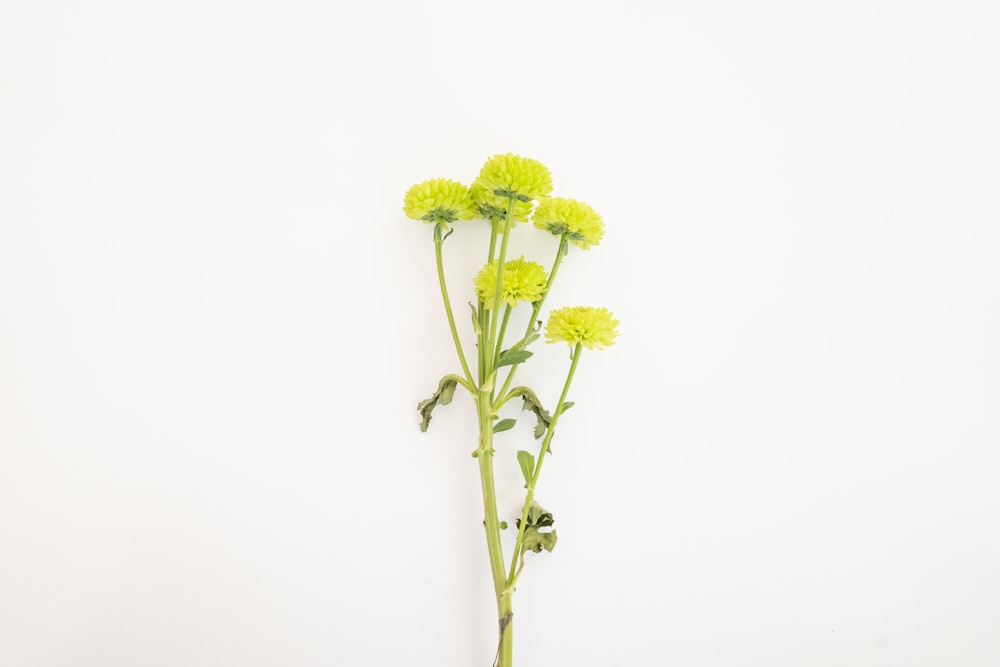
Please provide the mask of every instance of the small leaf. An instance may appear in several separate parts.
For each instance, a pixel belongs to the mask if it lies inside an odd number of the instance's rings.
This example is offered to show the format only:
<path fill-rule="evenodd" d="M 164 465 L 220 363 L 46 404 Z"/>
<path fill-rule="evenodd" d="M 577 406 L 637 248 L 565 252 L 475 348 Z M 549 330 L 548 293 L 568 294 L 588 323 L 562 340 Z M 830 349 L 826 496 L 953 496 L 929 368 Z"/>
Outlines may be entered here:
<path fill-rule="evenodd" d="M 506 530 L 508 527 L 508 523 L 505 521 L 501 521 L 500 524 L 500 529 L 502 530 Z"/>
<path fill-rule="evenodd" d="M 509 365 L 519 364 L 531 357 L 534 353 L 526 350 L 516 349 L 512 348 L 501 353 L 500 357 L 496 366 L 497 368 Z"/>
<path fill-rule="evenodd" d="M 438 389 L 431 397 L 419 403 L 417 408 L 422 417 L 420 427 L 421 432 L 426 432 L 431 418 L 431 413 L 438 404 L 445 405 L 450 404 L 457 386 L 457 380 L 451 376 L 446 376 L 440 381 Z"/>
<path fill-rule="evenodd" d="M 562 408 L 561 410 L 563 413 L 567 411 L 576 404 L 572 401 L 567 401 L 562 404 Z"/>
<path fill-rule="evenodd" d="M 539 330 L 540 324 L 538 320 L 538 324 L 521 340 L 511 347 L 511 350 L 522 350 L 535 341 L 540 338 Z"/>
<path fill-rule="evenodd" d="M 498 433 L 512 429 L 515 424 L 517 420 L 508 418 L 499 421 L 494 425 L 493 429 L 493 433 Z"/>
<path fill-rule="evenodd" d="M 527 485 L 529 483 L 535 467 L 535 459 L 532 454 L 523 450 L 517 451 L 517 459 L 526 483 Z"/>

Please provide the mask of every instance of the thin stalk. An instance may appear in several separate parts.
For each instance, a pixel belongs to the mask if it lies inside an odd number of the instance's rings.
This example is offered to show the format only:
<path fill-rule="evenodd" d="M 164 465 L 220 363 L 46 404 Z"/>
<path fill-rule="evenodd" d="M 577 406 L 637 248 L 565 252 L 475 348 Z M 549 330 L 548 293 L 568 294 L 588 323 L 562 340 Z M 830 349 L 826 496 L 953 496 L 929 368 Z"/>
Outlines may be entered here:
<path fill-rule="evenodd" d="M 554 282 L 557 272 L 568 249 L 568 241 L 564 235 L 561 239 L 557 253 L 544 290 L 539 301 L 534 303 L 531 317 L 529 318 L 526 330 L 522 339 L 530 334 L 533 327 Z M 520 364 L 514 364 L 511 367 L 500 392 L 497 394 L 502 402 L 504 397 L 512 382 L 516 371 Z"/>
<path fill-rule="evenodd" d="M 498 336 L 495 347 L 496 347 L 493 362 L 494 368 L 499 363 L 499 359 L 505 335 L 512 309 L 511 304 L 506 304 Z"/>
<path fill-rule="evenodd" d="M 534 470 L 527 485 L 527 492 L 514 549 L 514 553 L 510 566 L 510 574 L 505 586 L 509 588 L 513 586 L 520 571 L 515 570 L 520 553 L 523 547 L 523 540 L 530 506 L 534 499 L 535 488 L 558 421 L 563 411 L 563 407 L 581 355 L 582 345 L 578 342 L 572 351 L 571 364 L 562 392 L 541 446 Z"/>
<path fill-rule="evenodd" d="M 513 224 L 514 211 L 516 198 L 509 196 L 506 216 L 497 264 L 497 274 L 494 298 L 488 343 L 488 361 L 497 346 L 496 332 L 499 321 L 498 314 L 500 310 L 502 287 L 502 281 L 508 243 Z M 492 365 L 487 372 L 487 377 L 493 370 Z"/>
<path fill-rule="evenodd" d="M 487 363 L 486 365 L 487 343 L 488 319 L 489 315 L 484 306 L 482 299 L 478 299 L 477 312 L 479 334 L 478 335 L 477 349 L 478 353 L 478 374 L 479 386 L 486 380 Z"/>
<path fill-rule="evenodd" d="M 475 383 L 467 362 L 457 331 L 444 275 L 442 247 L 443 246 L 442 223 L 437 223 L 434 229 L 434 235 L 435 251 L 438 279 L 452 337 L 463 371 L 470 385 Z"/>
<path fill-rule="evenodd" d="M 478 340 L 478 377 L 480 385 L 485 381 L 487 369 L 486 358 L 488 344 L 487 343 L 487 333 L 489 329 L 489 314 L 485 308 L 483 300 L 478 300 L 477 312 L 480 334 Z M 491 220 L 491 232 L 487 264 L 493 261 L 496 247 L 497 231 L 499 221 L 495 218 Z"/>

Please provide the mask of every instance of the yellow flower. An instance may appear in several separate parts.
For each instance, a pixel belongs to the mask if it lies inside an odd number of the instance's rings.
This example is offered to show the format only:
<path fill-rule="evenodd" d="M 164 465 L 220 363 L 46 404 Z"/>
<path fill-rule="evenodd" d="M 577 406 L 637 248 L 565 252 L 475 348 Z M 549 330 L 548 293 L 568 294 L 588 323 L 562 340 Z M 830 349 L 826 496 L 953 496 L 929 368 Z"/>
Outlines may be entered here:
<path fill-rule="evenodd" d="M 512 197 L 524 203 L 550 195 L 552 188 L 551 174 L 548 169 L 538 161 L 510 153 L 494 156 L 488 159 L 482 168 L 476 183 L 484 188 L 488 194 L 505 199 Z"/>
<path fill-rule="evenodd" d="M 564 198 L 550 198 L 541 200 L 534 214 L 533 219 L 535 227 L 548 231 L 557 236 L 562 236 L 582 249 L 588 249 L 599 244 L 604 234 L 604 224 L 600 215 L 586 203 Z"/>
<path fill-rule="evenodd" d="M 578 343 L 589 349 L 602 349 L 613 344 L 618 334 L 617 327 L 619 323 L 606 308 L 598 308 L 577 306 L 561 308 L 550 313 L 546 329 L 547 343 L 566 342 L 572 348 Z"/>
<path fill-rule="evenodd" d="M 403 210 L 409 218 L 430 223 L 449 223 L 458 219 L 465 220 L 474 218 L 477 212 L 475 203 L 471 196 L 469 188 L 458 182 L 449 179 L 439 178 L 425 181 L 411 187 L 404 196 L 404 205 Z"/>
<path fill-rule="evenodd" d="M 520 301 L 534 303 L 540 299 L 545 289 L 547 281 L 546 272 L 540 264 L 526 259 L 523 257 L 505 262 L 501 287 L 501 300 L 513 307 Z M 475 289 L 486 308 L 492 308 L 495 297 L 497 270 L 497 261 L 491 261 L 483 267 L 474 280 Z"/>

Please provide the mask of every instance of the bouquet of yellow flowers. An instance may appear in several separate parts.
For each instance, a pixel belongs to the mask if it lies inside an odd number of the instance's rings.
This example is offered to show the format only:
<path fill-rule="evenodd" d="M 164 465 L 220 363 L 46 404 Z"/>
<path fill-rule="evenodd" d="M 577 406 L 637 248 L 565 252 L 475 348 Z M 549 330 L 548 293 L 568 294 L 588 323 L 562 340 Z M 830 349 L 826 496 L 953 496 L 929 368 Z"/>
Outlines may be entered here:
<path fill-rule="evenodd" d="M 540 162 L 508 153 L 489 158 L 470 187 L 449 179 L 432 179 L 412 186 L 405 195 L 403 211 L 409 218 L 433 225 L 437 274 L 449 326 L 462 372 L 444 376 L 432 396 L 418 404 L 421 431 L 427 430 L 434 408 L 450 403 L 459 385 L 470 393 L 478 413 L 478 445 L 473 454 L 478 461 L 485 516 L 486 540 L 499 620 L 496 666 L 512 666 L 512 597 L 528 552 L 552 551 L 557 541 L 553 515 L 535 501 L 535 489 L 560 417 L 573 405 L 567 398 L 583 349 L 601 349 L 614 343 L 619 323 L 606 308 L 576 306 L 550 311 L 545 331 L 547 343 L 567 343 L 571 351 L 569 368 L 561 394 L 553 410 L 546 410 L 535 392 L 527 386 L 512 386 L 518 368 L 533 355 L 528 346 L 541 337 L 539 316 L 563 260 L 572 245 L 587 251 L 601 242 L 605 226 L 600 215 L 588 204 L 571 199 L 552 197 L 551 172 Z M 460 341 L 444 275 L 442 247 L 456 221 L 478 218 L 488 221 L 492 228 L 486 263 L 473 280 L 476 304 L 470 303 L 477 350 L 474 373 Z M 498 515 L 493 463 L 495 435 L 513 428 L 516 419 L 499 417 L 503 407 L 514 398 L 521 398 L 523 409 L 535 414 L 534 438 L 541 441 L 536 454 L 523 448 L 515 453 L 526 488 L 510 563 L 505 563 L 500 532 L 508 527 Z M 509 237 L 518 222 L 528 222 L 559 239 L 554 261 L 548 275 L 542 265 L 523 257 L 507 259 Z M 505 345 L 512 311 L 523 304 L 532 309 L 526 329 L 512 344 Z"/>

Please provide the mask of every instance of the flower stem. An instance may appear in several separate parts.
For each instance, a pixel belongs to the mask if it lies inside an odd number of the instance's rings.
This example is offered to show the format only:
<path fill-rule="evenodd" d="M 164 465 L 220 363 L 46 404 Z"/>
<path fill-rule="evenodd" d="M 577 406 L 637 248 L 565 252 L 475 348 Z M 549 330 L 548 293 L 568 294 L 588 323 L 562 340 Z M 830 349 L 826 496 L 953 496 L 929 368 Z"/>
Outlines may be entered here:
<path fill-rule="evenodd" d="M 545 289 L 542 293 L 541 298 L 533 304 L 532 314 L 528 321 L 527 327 L 523 338 L 529 335 L 542 308 L 545 300 L 550 291 L 563 258 L 566 254 L 568 247 L 568 240 L 562 236 L 547 282 Z M 502 401 L 513 380 L 516 370 L 520 364 L 513 364 L 498 395 Z"/>
<path fill-rule="evenodd" d="M 477 452 L 485 518 L 484 522 L 491 572 L 497 604 L 499 627 L 498 667 L 510 667 L 512 654 L 511 597 L 506 585 L 507 575 L 504 569 L 499 517 L 497 512 L 493 460 L 493 414 L 492 399 L 496 379 L 493 373 L 495 365 L 494 355 L 499 353 L 499 343 L 496 338 L 497 326 L 500 319 L 499 307 L 501 300 L 502 278 L 508 240 L 513 218 L 514 202 L 512 197 L 508 203 L 508 209 L 499 253 L 497 282 L 492 309 L 487 309 L 481 299 L 479 311 L 481 333 L 479 342 L 480 362 L 480 382 L 477 401 L 480 435 L 480 443 Z M 491 230 L 489 261 L 493 261 L 493 257 L 496 247 L 496 221 Z"/>
<path fill-rule="evenodd" d="M 563 407 L 581 355 L 582 343 L 577 343 L 572 351 L 570 368 L 557 406 L 554 411 L 546 433 L 532 474 L 527 484 L 527 492 L 514 549 L 513 557 L 510 566 L 508 579 L 506 583 L 507 588 L 512 587 L 516 582 L 519 572 L 516 568 L 519 556 L 523 548 L 523 541 L 530 506 L 534 499 L 535 488 L 559 418 L 563 412 Z"/>
<path fill-rule="evenodd" d="M 506 216 L 497 264 L 497 275 L 490 327 L 490 333 L 487 346 L 488 360 L 492 360 L 492 355 L 498 346 L 496 337 L 502 290 L 502 281 L 508 243 L 513 223 L 515 204 L 515 198 L 509 196 Z M 492 372 L 494 367 L 491 365 L 487 372 L 487 377 Z"/>
<path fill-rule="evenodd" d="M 502 346 L 512 309 L 511 304 L 506 304 L 497 340 L 495 345 L 496 349 L 493 361 L 494 368 L 499 362 L 500 355 Z"/>
<path fill-rule="evenodd" d="M 478 448 L 476 452 L 478 460 L 485 518 L 484 522 L 491 573 L 493 581 L 501 629 L 499 638 L 498 665 L 504 667 L 510 667 L 511 635 L 510 620 L 508 615 L 511 611 L 511 600 L 506 584 L 507 576 L 504 570 L 499 518 L 497 510 L 493 463 L 493 441 L 491 395 L 491 387 L 480 387 L 477 399 L 480 435 Z"/>
<path fill-rule="evenodd" d="M 442 223 L 437 223 L 434 229 L 434 235 L 435 251 L 438 279 L 445 308 L 454 344 L 465 376 L 471 386 L 475 383 L 469 368 L 457 331 L 444 275 L 442 249 L 444 237 L 442 235 Z"/>

